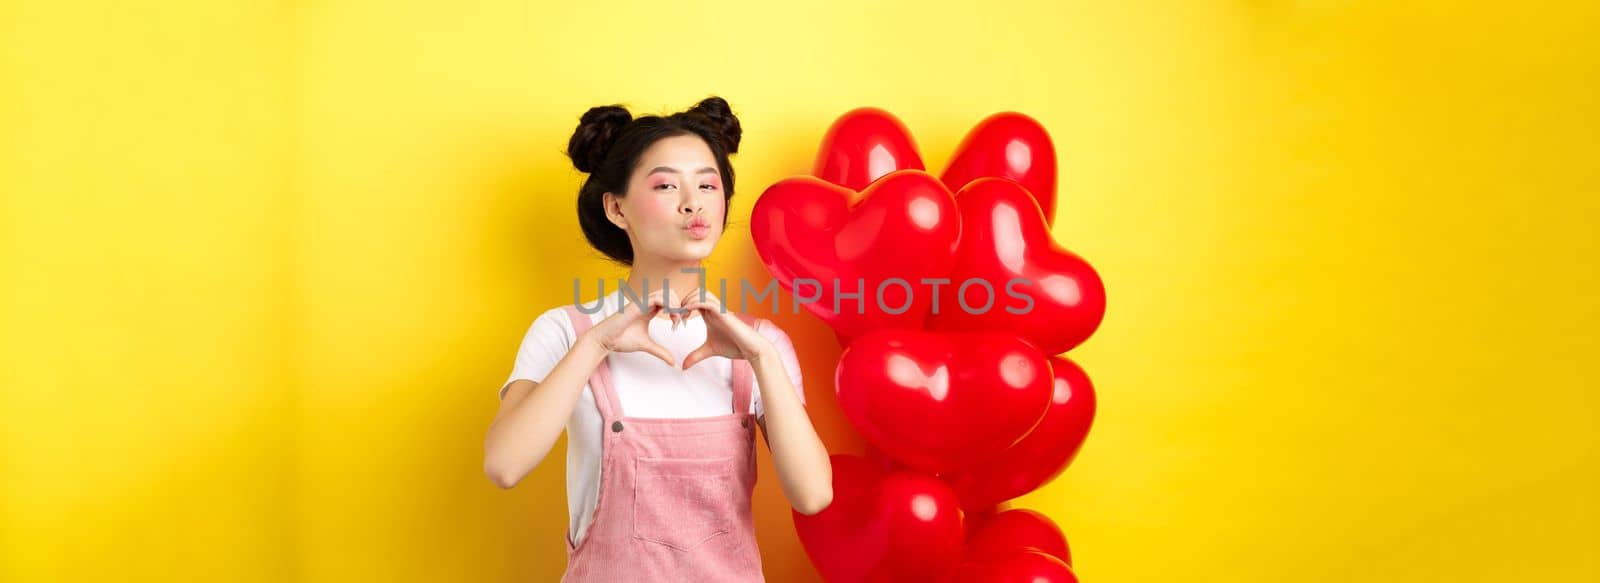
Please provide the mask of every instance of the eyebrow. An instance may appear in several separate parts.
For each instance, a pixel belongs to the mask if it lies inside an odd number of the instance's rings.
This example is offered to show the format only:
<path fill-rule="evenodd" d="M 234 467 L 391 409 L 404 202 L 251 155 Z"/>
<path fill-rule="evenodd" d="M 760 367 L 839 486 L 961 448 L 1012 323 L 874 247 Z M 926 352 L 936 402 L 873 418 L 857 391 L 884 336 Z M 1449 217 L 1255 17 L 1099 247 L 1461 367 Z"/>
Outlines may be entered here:
<path fill-rule="evenodd" d="M 650 170 L 647 174 L 647 176 L 660 172 L 664 172 L 676 174 L 681 174 L 678 170 L 665 166 L 659 166 Z M 696 171 L 696 174 L 703 174 L 707 173 L 716 174 L 718 173 L 716 169 L 712 167 L 702 167 Z"/>

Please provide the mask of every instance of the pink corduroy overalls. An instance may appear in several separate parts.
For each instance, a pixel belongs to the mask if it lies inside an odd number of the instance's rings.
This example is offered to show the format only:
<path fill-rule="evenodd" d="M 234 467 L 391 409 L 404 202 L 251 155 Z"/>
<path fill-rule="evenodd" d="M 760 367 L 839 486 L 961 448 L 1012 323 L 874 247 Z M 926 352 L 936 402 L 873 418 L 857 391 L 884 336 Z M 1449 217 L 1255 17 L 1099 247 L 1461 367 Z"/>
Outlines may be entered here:
<path fill-rule="evenodd" d="M 753 396 L 753 372 L 746 360 L 733 359 L 732 413 L 723 416 L 679 419 L 629 417 L 624 414 L 604 358 L 588 381 L 604 423 L 600 485 L 594 515 L 582 541 L 574 547 L 570 528 L 566 536 L 568 563 L 562 582 L 643 583 L 658 581 L 704 583 L 764 581 L 752 515 L 751 500 L 756 479 L 755 420 L 750 412 Z M 578 335 L 592 326 L 591 317 L 570 304 L 565 310 Z M 754 325 L 755 319 L 739 316 Z"/>

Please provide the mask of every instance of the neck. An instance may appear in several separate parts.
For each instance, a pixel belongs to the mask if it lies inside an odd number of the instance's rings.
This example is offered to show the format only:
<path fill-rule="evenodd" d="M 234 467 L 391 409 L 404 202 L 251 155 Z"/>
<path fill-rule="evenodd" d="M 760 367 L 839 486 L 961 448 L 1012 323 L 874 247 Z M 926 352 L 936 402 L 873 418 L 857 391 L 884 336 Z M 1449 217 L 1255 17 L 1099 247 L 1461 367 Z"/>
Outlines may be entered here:
<path fill-rule="evenodd" d="M 664 284 L 677 297 L 681 299 L 702 285 L 711 286 L 709 275 L 703 275 L 701 263 L 697 261 L 685 262 L 651 258 L 636 257 L 626 283 L 633 292 L 643 297 L 646 290 L 653 292 L 663 289 Z M 707 293 L 716 293 L 714 289 L 707 289 Z"/>

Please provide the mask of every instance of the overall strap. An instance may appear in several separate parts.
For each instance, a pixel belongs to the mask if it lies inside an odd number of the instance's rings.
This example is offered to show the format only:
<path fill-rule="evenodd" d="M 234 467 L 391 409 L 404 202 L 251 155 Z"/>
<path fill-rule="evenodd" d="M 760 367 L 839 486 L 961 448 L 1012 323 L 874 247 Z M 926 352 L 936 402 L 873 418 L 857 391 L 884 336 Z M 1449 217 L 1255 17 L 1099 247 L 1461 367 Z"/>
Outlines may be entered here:
<path fill-rule="evenodd" d="M 755 391 L 754 372 L 748 361 L 743 359 L 734 359 L 732 368 L 733 408 L 735 414 L 750 414 L 754 403 Z M 753 328 L 759 330 L 765 321 L 744 314 L 734 314 Z"/>
<path fill-rule="evenodd" d="M 603 357 L 589 380 L 590 388 L 594 394 L 595 400 L 604 420 L 615 421 L 621 417 L 622 409 L 618 398 L 613 389 L 608 359 Z M 575 332 L 575 338 L 579 337 L 593 326 L 592 316 L 584 313 L 575 305 L 567 305 L 564 310 L 572 324 Z"/>

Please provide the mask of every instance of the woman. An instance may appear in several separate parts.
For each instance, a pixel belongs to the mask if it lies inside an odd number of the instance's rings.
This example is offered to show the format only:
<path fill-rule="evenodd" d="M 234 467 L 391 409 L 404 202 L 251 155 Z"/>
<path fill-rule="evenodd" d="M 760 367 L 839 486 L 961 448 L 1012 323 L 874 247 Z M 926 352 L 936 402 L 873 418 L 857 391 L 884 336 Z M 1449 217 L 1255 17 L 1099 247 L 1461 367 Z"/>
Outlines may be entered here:
<path fill-rule="evenodd" d="M 754 426 L 764 433 L 784 493 L 798 513 L 816 514 L 832 502 L 831 470 L 826 451 L 805 413 L 798 363 L 786 334 L 769 322 L 730 313 L 703 285 L 704 271 L 698 271 L 725 229 L 735 178 L 727 156 L 737 151 L 741 126 L 723 99 L 711 96 L 683 113 L 635 118 L 621 106 L 600 106 L 585 113 L 567 148 L 576 169 L 589 174 L 578 195 L 579 223 L 593 248 L 630 268 L 625 288 L 591 303 L 551 308 L 535 320 L 524 339 L 485 442 L 485 471 L 498 486 L 510 489 L 545 458 L 563 429 L 567 432 L 568 564 L 562 581 L 762 581 L 751 511 L 755 478 Z"/>

